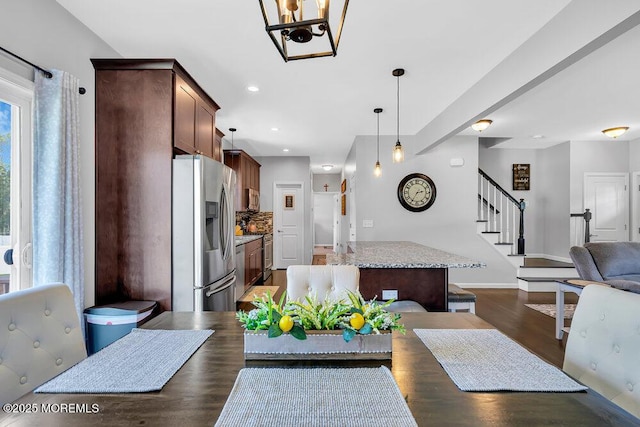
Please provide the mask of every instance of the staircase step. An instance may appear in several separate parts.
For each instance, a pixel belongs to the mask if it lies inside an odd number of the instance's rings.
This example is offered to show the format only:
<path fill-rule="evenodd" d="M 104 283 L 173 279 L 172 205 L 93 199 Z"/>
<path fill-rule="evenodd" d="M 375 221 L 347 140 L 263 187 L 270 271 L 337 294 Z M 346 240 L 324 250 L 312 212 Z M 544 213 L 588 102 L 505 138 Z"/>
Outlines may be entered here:
<path fill-rule="evenodd" d="M 476 220 L 477 223 L 486 223 L 489 221 L 487 220 Z"/>
<path fill-rule="evenodd" d="M 518 281 L 518 285 L 519 289 L 529 292 L 555 292 L 557 289 L 557 281 L 568 280 L 564 278 L 524 277 L 517 277 Z"/>
<path fill-rule="evenodd" d="M 571 277 L 574 278 L 580 277 L 574 267 L 566 267 L 562 268 L 554 267 L 549 268 L 543 267 L 537 267 L 531 268 L 525 265 L 526 266 L 519 266 L 517 270 L 517 276 L 525 278 L 549 278 L 554 279 L 558 277 L 563 278 Z M 526 258 L 525 263 L 526 265 Z"/>
<path fill-rule="evenodd" d="M 516 257 L 514 256 L 526 257 L 526 254 L 510 254 L 507 256 L 511 256 Z"/>
<path fill-rule="evenodd" d="M 503 242 L 498 242 L 500 243 L 495 243 L 495 245 L 513 245 L 513 243 Z"/>
<path fill-rule="evenodd" d="M 484 231 L 480 233 L 484 234 L 499 234 L 502 232 L 498 231 Z"/>

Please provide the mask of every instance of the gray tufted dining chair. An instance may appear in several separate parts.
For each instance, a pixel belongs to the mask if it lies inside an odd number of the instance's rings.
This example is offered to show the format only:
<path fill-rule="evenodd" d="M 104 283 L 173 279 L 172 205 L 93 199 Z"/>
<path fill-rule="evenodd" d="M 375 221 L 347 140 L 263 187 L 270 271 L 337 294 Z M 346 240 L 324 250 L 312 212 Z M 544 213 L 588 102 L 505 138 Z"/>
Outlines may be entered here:
<path fill-rule="evenodd" d="M 63 284 L 41 286 L 0 295 L 0 404 L 10 403 L 86 358 L 87 354 L 81 329 L 72 294 L 68 286 Z"/>

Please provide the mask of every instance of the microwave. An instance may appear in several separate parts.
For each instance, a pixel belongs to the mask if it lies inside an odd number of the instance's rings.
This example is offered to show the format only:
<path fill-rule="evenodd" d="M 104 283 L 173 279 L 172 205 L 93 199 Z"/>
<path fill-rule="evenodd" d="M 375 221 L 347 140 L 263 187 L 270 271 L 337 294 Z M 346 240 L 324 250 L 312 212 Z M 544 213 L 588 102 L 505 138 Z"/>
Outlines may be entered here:
<path fill-rule="evenodd" d="M 259 191 L 254 189 L 246 189 L 247 195 L 247 210 L 254 211 L 259 211 L 260 205 L 260 200 Z"/>

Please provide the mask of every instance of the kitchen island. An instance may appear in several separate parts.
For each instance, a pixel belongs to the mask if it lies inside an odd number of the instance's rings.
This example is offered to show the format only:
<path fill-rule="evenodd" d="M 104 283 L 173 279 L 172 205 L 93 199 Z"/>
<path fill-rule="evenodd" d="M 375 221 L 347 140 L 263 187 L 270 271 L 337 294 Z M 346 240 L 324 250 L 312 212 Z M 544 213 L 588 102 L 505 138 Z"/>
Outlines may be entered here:
<path fill-rule="evenodd" d="M 383 291 L 397 291 L 397 300 L 414 300 L 430 311 L 448 311 L 447 296 L 448 268 L 483 268 L 486 264 L 471 259 L 408 241 L 357 241 L 348 243 L 348 252 L 344 254 L 330 254 L 326 256 L 327 265 L 354 265 L 360 269 L 360 292 L 365 299 L 371 299 L 375 297 L 379 300 L 383 300 Z"/>

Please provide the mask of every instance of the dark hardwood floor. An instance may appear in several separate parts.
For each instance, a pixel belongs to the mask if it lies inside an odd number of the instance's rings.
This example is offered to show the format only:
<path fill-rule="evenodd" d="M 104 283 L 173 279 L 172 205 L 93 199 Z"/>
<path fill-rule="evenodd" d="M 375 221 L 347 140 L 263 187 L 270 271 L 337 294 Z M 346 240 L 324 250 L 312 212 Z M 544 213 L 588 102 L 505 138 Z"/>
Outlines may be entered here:
<path fill-rule="evenodd" d="M 555 304 L 555 293 L 550 292 L 540 293 L 529 293 L 515 289 L 474 289 L 466 288 L 477 295 L 476 308 L 476 314 L 484 320 L 492 324 L 499 330 L 548 362 L 558 367 L 562 367 L 566 337 L 561 341 L 555 339 L 555 319 L 527 307 L 523 304 L 529 303 L 538 304 Z M 273 298 L 278 300 L 286 288 L 286 270 L 274 270 L 271 277 L 264 285 L 277 286 L 281 287 Z M 565 303 L 574 303 L 578 301 L 575 294 L 567 293 L 565 297 Z M 249 310 L 254 307 L 249 303 L 238 303 L 238 309 Z"/>

